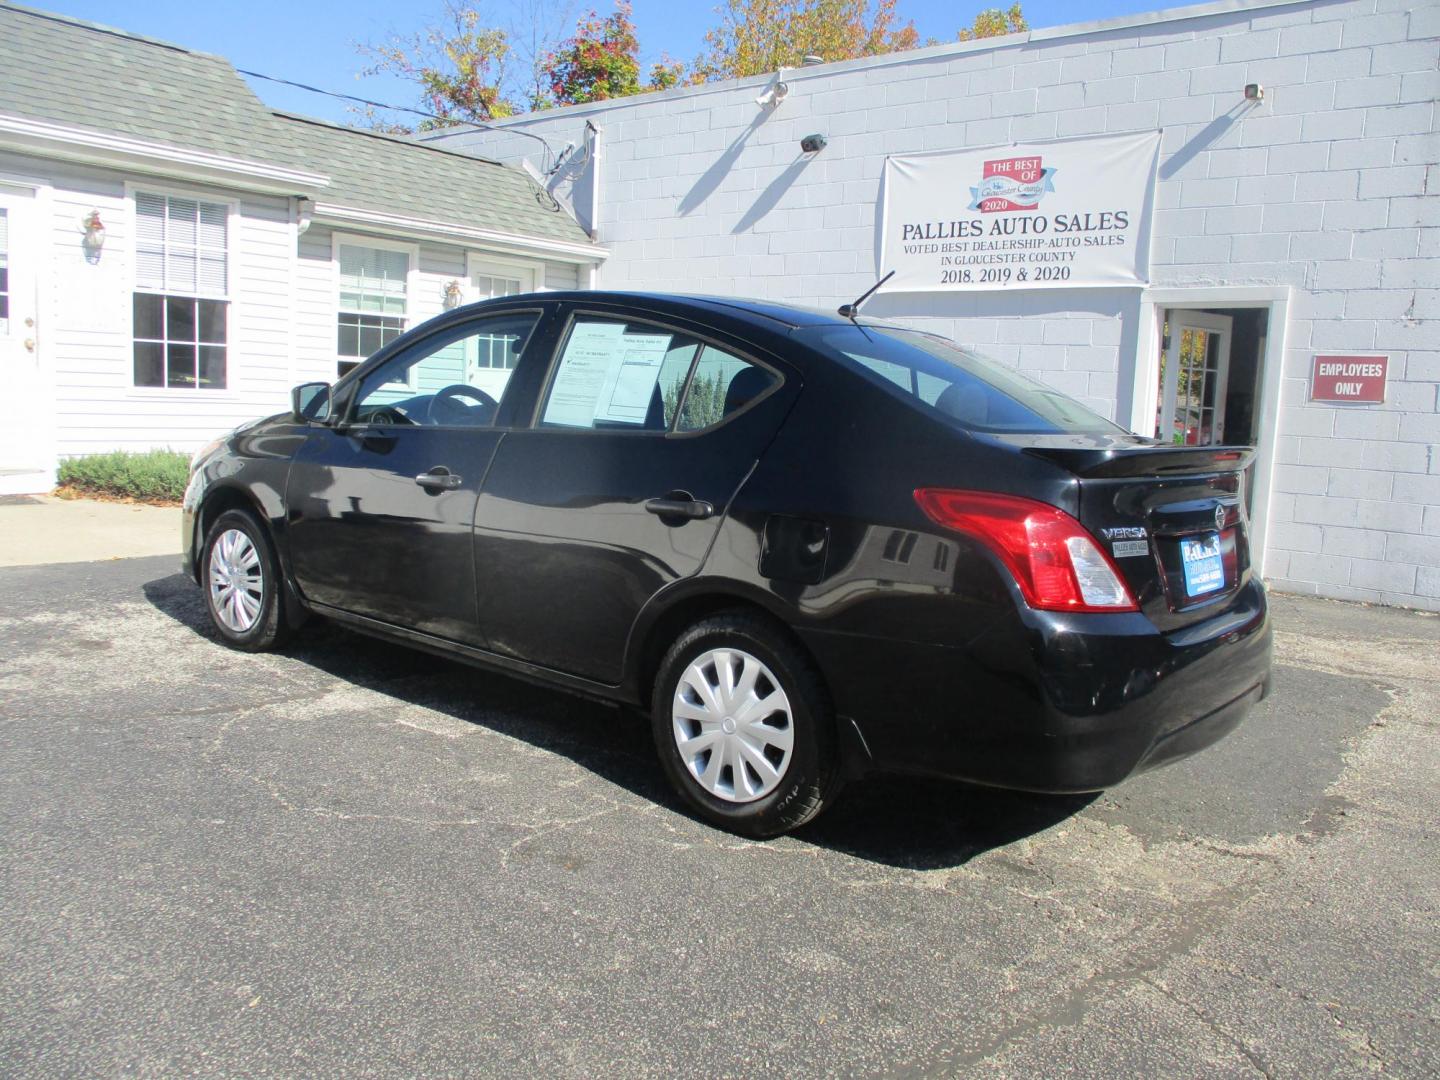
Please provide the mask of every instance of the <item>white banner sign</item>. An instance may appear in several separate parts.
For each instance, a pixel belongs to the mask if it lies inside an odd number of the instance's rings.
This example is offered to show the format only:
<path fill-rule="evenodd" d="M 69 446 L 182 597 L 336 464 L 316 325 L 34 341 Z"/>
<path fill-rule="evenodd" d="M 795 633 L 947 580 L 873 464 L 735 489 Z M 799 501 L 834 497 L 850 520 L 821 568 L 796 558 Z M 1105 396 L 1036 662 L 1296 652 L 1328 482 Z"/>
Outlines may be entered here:
<path fill-rule="evenodd" d="M 1151 200 L 1160 142 L 1159 131 L 970 150 L 945 151 L 887 158 L 881 226 L 881 273 L 896 271 L 884 291 L 961 291 L 1148 284 Z"/>

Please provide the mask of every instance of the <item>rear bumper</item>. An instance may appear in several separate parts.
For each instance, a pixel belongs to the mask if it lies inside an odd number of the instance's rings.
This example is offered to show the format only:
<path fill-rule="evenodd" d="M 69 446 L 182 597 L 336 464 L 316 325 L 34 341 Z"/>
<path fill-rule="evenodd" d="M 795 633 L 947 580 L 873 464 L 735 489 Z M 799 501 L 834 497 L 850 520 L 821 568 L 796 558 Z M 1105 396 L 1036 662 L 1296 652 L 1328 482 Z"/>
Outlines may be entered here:
<path fill-rule="evenodd" d="M 1269 689 L 1272 635 L 1263 587 L 1253 581 L 1240 591 L 1222 614 L 1179 633 L 1161 634 L 1144 615 L 1065 615 L 1028 611 L 963 646 L 934 646 L 820 632 L 804 635 L 830 681 L 839 713 L 856 721 L 878 769 L 929 774 L 995 786 L 1056 793 L 1102 790 L 1137 772 L 1170 762 L 1207 747 L 1235 728 Z"/>

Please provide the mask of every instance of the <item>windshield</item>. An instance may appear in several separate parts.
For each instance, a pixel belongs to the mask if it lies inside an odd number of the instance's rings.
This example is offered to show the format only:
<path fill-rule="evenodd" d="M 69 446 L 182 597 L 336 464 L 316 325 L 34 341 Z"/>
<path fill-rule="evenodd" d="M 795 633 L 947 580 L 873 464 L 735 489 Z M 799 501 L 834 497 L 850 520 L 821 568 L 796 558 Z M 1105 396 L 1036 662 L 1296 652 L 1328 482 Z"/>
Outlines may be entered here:
<path fill-rule="evenodd" d="M 1069 397 L 995 361 L 982 357 L 936 335 L 896 327 L 831 325 L 798 329 L 794 336 L 873 379 L 912 396 L 967 429 L 997 433 L 1117 433 L 1125 430 Z"/>

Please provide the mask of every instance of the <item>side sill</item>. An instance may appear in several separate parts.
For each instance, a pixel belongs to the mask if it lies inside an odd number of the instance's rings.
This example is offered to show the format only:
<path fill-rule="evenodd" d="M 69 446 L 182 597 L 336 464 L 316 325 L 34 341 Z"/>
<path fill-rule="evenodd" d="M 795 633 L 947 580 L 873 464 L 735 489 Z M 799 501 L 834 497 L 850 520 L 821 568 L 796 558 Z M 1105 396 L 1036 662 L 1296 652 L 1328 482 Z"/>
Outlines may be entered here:
<path fill-rule="evenodd" d="M 608 704 L 639 704 L 619 686 L 601 683 L 531 664 L 498 654 L 319 603 L 311 601 L 306 604 L 310 610 L 367 635 L 394 641 L 444 657 L 516 677 L 535 684 L 567 692 Z"/>

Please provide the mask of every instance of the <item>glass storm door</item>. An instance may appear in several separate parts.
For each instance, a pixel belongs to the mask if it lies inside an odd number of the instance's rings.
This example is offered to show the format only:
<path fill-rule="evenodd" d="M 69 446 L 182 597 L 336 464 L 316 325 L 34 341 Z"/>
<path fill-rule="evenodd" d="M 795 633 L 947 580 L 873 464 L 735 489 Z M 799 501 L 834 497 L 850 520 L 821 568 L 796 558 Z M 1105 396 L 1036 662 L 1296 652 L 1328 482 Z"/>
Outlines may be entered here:
<path fill-rule="evenodd" d="M 482 336 L 467 341 L 467 383 L 485 391 L 498 400 L 517 358 L 513 350 L 516 344 L 514 337 L 497 336 L 487 339 Z M 470 281 L 473 299 L 480 301 L 534 291 L 534 273 L 517 268 L 485 267 L 473 269 Z"/>
<path fill-rule="evenodd" d="M 0 493 L 18 493 L 17 484 L 35 486 L 34 475 L 53 466 L 53 410 L 47 396 L 41 363 L 34 261 L 38 250 L 35 233 L 38 222 L 32 193 L 0 186 L 0 376 L 3 380 L 7 416 L 0 428 Z M 39 486 L 49 489 L 48 474 Z"/>
<path fill-rule="evenodd" d="M 1161 356 L 1156 435 L 1161 441 L 1184 445 L 1214 445 L 1223 441 L 1225 405 L 1233 327 L 1233 318 L 1202 311 L 1171 309 L 1167 312 L 1168 343 Z"/>

